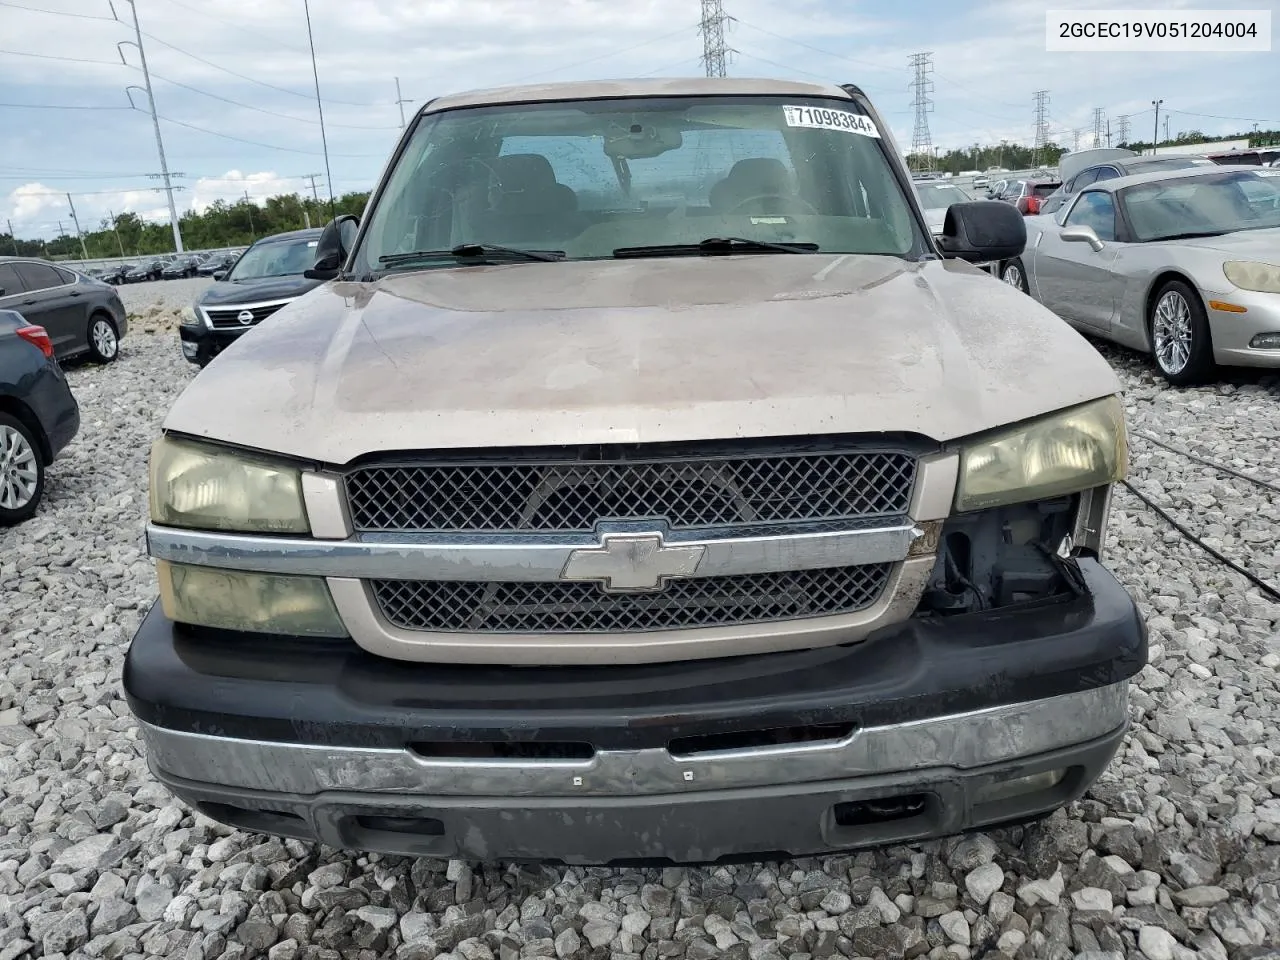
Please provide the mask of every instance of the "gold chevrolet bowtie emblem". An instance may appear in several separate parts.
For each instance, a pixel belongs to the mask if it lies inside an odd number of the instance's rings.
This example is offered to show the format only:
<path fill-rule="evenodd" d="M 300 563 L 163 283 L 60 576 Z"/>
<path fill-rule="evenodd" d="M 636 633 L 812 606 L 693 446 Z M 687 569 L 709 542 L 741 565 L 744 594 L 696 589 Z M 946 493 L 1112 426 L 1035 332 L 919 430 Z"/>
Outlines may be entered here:
<path fill-rule="evenodd" d="M 610 593 L 651 592 L 661 590 L 669 578 L 693 576 L 706 550 L 705 545 L 666 545 L 660 532 L 637 534 L 603 534 L 601 546 L 576 549 L 570 555 L 561 574 L 562 580 L 596 582 Z"/>

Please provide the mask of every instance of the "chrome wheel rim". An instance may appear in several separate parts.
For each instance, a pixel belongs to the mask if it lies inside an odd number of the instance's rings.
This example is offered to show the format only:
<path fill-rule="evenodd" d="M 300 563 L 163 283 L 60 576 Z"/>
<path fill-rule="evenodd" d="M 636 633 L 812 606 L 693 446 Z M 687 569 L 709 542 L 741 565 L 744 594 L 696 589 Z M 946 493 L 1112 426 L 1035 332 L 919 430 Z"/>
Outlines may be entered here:
<path fill-rule="evenodd" d="M 109 359 L 115 356 L 117 349 L 117 339 L 111 326 L 106 320 L 99 320 L 94 323 L 91 331 L 91 335 L 95 348 L 103 358 Z"/>
<path fill-rule="evenodd" d="M 36 494 L 39 479 L 38 466 L 35 451 L 22 433 L 8 425 L 0 424 L 0 507 L 9 510 L 21 509 L 31 503 Z"/>
<path fill-rule="evenodd" d="M 1005 283 L 1022 290 L 1022 275 L 1020 269 L 1015 265 L 1008 265 L 1005 269 L 1002 278 Z"/>
<path fill-rule="evenodd" d="M 1170 374 L 1178 374 L 1184 370 L 1190 359 L 1193 338 L 1190 307 L 1185 298 L 1177 291 L 1169 291 L 1160 297 L 1155 309 L 1153 323 L 1154 352 L 1158 363 L 1163 371 Z"/>

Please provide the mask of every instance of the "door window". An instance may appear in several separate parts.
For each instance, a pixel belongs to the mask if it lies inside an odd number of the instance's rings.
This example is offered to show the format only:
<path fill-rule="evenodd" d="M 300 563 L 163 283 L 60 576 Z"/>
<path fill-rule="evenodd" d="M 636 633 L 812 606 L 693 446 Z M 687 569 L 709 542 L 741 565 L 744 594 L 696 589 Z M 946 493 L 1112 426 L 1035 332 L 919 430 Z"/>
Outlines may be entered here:
<path fill-rule="evenodd" d="M 0 263 L 0 296 L 8 297 L 24 292 L 26 288 L 12 264 Z"/>
<path fill-rule="evenodd" d="M 1064 221 L 1066 226 L 1082 225 L 1091 227 L 1100 240 L 1115 241 L 1115 212 L 1113 199 L 1110 194 L 1102 191 L 1091 191 L 1083 193 Z"/>
<path fill-rule="evenodd" d="M 25 284 L 28 291 L 37 291 L 64 285 L 64 282 L 55 268 L 50 265 L 32 262 L 22 262 L 15 265 Z"/>

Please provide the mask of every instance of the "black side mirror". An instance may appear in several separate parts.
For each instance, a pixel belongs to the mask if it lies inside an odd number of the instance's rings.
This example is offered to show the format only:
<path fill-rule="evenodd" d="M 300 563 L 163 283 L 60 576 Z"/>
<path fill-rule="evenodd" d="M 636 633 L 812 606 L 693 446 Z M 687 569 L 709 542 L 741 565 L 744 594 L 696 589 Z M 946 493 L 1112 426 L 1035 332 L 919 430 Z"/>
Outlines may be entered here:
<path fill-rule="evenodd" d="M 226 270 L 216 270 L 212 275 L 213 281 L 220 281 L 224 279 L 226 275 Z"/>
<path fill-rule="evenodd" d="M 1021 255 L 1026 245 L 1026 227 L 1021 213 L 1012 205 L 998 201 L 975 201 L 953 204 L 948 208 L 938 244 L 945 257 L 961 259 L 971 263 L 1008 259 Z"/>
<path fill-rule="evenodd" d="M 352 215 L 342 215 L 328 222 L 323 229 L 317 243 L 315 260 L 312 267 L 303 272 L 307 279 L 330 280 L 336 277 L 347 259 L 356 235 L 360 219 Z"/>

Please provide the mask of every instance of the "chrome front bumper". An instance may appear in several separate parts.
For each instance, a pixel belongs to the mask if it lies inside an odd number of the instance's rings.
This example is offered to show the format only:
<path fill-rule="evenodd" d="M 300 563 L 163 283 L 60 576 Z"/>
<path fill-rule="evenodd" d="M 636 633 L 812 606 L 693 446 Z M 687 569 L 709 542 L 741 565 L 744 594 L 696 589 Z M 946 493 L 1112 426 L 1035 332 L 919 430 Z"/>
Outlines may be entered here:
<path fill-rule="evenodd" d="M 908 723 L 864 728 L 836 741 L 677 756 L 665 749 L 600 750 L 587 760 L 445 760 L 417 755 L 412 749 L 371 749 L 229 739 L 142 725 L 152 771 L 175 792 L 213 818 L 248 829 L 320 840 L 331 845 L 407 855 L 603 863 L 640 856 L 692 863 L 761 850 L 799 855 L 860 846 L 914 840 L 1043 814 L 1080 795 L 1111 760 L 1127 728 L 1128 685 L 1124 681 L 1089 691 Z M 848 811 L 907 809 L 909 815 L 867 820 Z"/>

